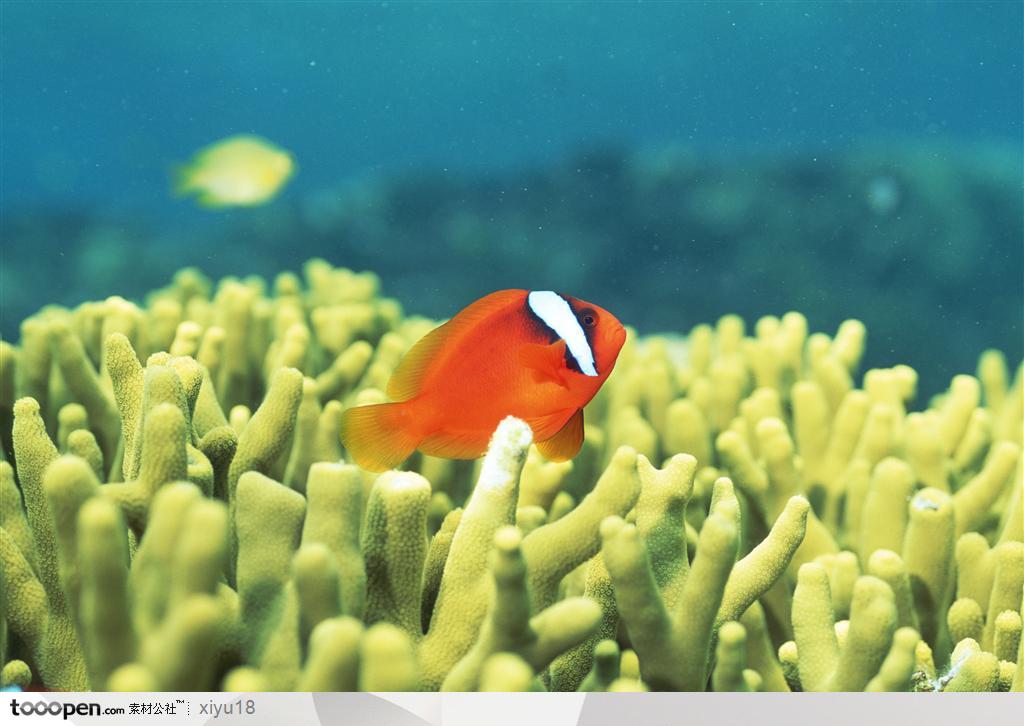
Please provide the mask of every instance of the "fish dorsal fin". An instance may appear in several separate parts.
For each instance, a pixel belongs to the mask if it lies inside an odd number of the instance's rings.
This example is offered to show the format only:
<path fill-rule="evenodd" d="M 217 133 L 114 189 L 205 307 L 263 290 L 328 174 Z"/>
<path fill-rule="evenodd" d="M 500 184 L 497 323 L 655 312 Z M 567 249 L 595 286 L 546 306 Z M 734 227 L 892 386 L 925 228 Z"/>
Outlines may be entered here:
<path fill-rule="evenodd" d="M 582 409 L 578 409 L 555 435 L 548 439 L 537 443 L 538 450 L 543 456 L 551 461 L 557 462 L 566 461 L 575 457 L 581 448 L 584 437 L 584 417 Z"/>
<path fill-rule="evenodd" d="M 560 339 L 550 344 L 528 344 L 521 346 L 518 352 L 519 363 L 532 371 L 537 382 L 555 381 L 561 384 L 564 380 L 563 374 L 567 345 L 564 340 Z"/>
<path fill-rule="evenodd" d="M 505 308 L 511 303 L 525 299 L 526 290 L 502 290 L 490 294 L 470 304 L 448 321 L 436 328 L 421 339 L 406 353 L 389 380 L 386 394 L 394 401 L 405 401 L 417 396 L 422 390 L 424 378 L 447 345 L 457 340 L 488 317 Z"/>

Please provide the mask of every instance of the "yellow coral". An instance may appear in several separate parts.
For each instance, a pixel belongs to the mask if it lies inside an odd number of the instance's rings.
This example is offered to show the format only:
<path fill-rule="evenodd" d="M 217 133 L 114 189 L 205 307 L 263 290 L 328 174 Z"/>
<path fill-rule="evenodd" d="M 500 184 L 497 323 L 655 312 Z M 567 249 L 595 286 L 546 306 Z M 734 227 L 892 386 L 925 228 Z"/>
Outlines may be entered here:
<path fill-rule="evenodd" d="M 630 335 L 613 376 L 588 409 L 583 449 L 571 464 L 542 461 L 523 422 L 505 420 L 481 464 L 414 456 L 407 471 L 373 475 L 346 463 L 337 428 L 345 407 L 378 400 L 403 353 L 432 326 L 379 294 L 379 279 L 316 260 L 273 281 L 227 279 L 215 288 L 195 270 L 184 271 L 141 307 L 117 297 L 69 310 L 50 308 L 23 322 L 19 344 L 0 343 L 0 578 L 0 680 L 6 685 L 72 689 L 478 689 L 1021 690 L 1024 569 L 1024 368 L 1013 377 L 1003 355 L 986 350 L 974 375 L 958 375 L 944 394 L 915 411 L 917 374 L 904 365 L 858 373 L 868 334 L 859 321 L 845 321 L 834 336 L 811 332 L 799 313 L 764 317 L 749 329 L 736 315 L 695 327 L 687 337 Z"/>

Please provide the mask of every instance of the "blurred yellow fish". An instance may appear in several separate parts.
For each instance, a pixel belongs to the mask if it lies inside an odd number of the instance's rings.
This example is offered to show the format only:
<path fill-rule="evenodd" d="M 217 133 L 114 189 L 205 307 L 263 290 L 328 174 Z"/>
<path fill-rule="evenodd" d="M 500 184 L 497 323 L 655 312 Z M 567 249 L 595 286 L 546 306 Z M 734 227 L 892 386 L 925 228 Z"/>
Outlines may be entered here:
<path fill-rule="evenodd" d="M 291 155 L 265 139 L 252 135 L 237 135 L 216 142 L 199 150 L 190 161 L 176 170 L 175 192 L 182 195 L 195 194 L 199 204 L 207 207 L 254 206 L 262 204 L 271 199 L 294 173 L 295 165 Z"/>

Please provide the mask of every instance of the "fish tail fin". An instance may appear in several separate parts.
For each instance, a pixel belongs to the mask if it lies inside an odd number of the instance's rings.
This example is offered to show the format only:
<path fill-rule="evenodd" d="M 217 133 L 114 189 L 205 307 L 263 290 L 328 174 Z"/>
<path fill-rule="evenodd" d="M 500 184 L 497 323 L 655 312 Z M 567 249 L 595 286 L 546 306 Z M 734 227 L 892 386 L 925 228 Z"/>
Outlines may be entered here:
<path fill-rule="evenodd" d="M 341 437 L 349 456 L 363 469 L 379 472 L 395 468 L 408 458 L 418 447 L 422 437 L 410 430 L 408 405 L 403 402 L 360 406 L 347 409 L 342 416 Z"/>
<path fill-rule="evenodd" d="M 173 194 L 178 197 L 182 197 L 188 195 L 194 190 L 191 172 L 191 165 L 187 163 L 176 163 L 171 166 L 170 172 L 171 186 Z"/>

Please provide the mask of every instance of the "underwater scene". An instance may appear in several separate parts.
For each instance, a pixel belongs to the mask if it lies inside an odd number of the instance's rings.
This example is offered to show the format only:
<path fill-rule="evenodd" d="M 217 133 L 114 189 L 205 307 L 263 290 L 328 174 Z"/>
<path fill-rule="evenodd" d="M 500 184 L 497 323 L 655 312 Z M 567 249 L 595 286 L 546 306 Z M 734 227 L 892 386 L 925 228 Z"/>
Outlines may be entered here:
<path fill-rule="evenodd" d="M 10 691 L 1024 691 L 1024 4 L 1017 2 L 525 2 L 7 2 L 0 10 L 0 685 Z"/>

